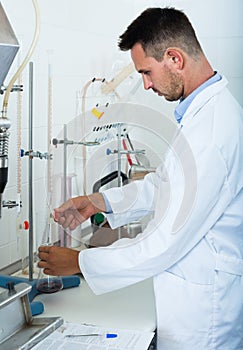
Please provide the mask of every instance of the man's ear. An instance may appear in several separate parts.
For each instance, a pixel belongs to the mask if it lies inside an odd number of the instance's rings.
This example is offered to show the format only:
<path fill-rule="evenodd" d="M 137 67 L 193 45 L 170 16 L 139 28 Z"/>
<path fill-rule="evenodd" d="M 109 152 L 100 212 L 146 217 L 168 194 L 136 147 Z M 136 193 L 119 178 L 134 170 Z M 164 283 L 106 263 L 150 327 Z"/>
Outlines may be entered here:
<path fill-rule="evenodd" d="M 165 56 L 166 54 L 167 59 L 172 66 L 177 69 L 182 69 L 184 65 L 184 61 L 183 54 L 177 49 L 172 48 L 168 48 L 166 51 Z"/>

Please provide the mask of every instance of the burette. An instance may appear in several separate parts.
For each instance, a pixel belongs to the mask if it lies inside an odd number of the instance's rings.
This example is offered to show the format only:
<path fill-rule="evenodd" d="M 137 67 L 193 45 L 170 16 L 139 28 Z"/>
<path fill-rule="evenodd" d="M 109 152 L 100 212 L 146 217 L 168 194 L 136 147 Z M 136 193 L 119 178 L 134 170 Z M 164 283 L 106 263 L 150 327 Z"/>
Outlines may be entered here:
<path fill-rule="evenodd" d="M 46 220 L 43 232 L 41 244 L 51 244 L 53 240 L 52 233 L 52 225 L 53 221 L 52 208 L 52 162 L 51 164 L 52 158 L 51 150 L 52 128 L 53 106 L 52 97 L 53 99 L 53 89 L 52 68 L 51 57 L 53 52 L 51 50 L 47 50 L 48 60 L 48 75 L 47 90 L 48 94 L 47 115 L 47 154 L 48 154 L 47 158 L 46 183 L 46 197 L 47 207 Z"/>
<path fill-rule="evenodd" d="M 52 71 L 52 67 L 51 60 L 52 50 L 48 50 L 47 52 L 48 56 L 48 108 L 47 115 L 48 119 L 47 140 L 47 151 L 49 156 L 47 159 L 47 210 L 48 210 L 47 214 L 46 237 L 46 241 L 45 243 L 49 244 L 51 243 L 53 239 L 52 234 L 52 211 L 51 213 L 52 207 L 51 209 L 52 203 L 52 163 L 51 150 L 52 128 L 53 106 L 52 97 L 53 99 L 53 86 Z"/>
<path fill-rule="evenodd" d="M 49 50 L 47 51 L 48 55 L 48 120 L 47 141 L 47 151 L 50 156 L 51 154 L 51 147 L 52 131 L 53 103 L 52 101 L 53 95 L 52 93 L 53 89 L 52 69 L 51 58 L 52 52 L 53 51 Z M 49 156 L 47 160 L 47 188 L 48 194 L 47 192 L 48 198 L 48 203 L 50 211 L 51 213 L 52 195 L 52 170 L 51 157 Z"/>

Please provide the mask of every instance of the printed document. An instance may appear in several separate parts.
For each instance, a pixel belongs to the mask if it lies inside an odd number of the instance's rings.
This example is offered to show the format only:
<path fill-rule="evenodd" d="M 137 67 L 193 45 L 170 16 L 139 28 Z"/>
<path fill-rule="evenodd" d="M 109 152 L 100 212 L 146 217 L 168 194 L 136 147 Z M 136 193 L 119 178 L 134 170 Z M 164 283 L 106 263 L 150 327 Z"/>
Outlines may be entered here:
<path fill-rule="evenodd" d="M 42 341 L 33 347 L 32 350 L 147 350 L 155 332 L 146 332 L 120 329 L 106 328 L 93 325 L 79 324 L 66 322 Z M 112 338 L 108 336 L 112 334 Z"/>

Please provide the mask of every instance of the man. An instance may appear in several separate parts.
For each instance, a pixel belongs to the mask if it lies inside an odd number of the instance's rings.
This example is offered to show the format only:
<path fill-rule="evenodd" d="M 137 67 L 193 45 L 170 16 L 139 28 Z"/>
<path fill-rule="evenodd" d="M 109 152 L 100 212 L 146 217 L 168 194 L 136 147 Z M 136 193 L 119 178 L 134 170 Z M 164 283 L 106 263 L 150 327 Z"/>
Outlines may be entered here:
<path fill-rule="evenodd" d="M 154 174 L 147 175 L 143 181 L 135 182 L 120 188 L 113 188 L 101 193 L 73 198 L 55 210 L 55 220 L 65 227 L 72 229 L 98 211 L 108 212 L 107 217 L 112 227 L 123 225 L 148 213 L 154 214 L 146 229 L 134 239 L 122 239 L 105 248 L 94 248 L 80 253 L 67 248 L 39 247 L 40 266 L 45 273 L 58 275 L 82 272 L 93 291 L 98 294 L 120 288 L 153 276 L 157 315 L 157 350 L 243 350 L 243 199 L 243 138 L 242 109 L 229 92 L 226 79 L 214 71 L 203 53 L 192 26 L 184 13 L 173 8 L 149 8 L 135 19 L 120 38 L 119 46 L 121 50 L 130 50 L 136 69 L 142 76 L 145 89 L 151 89 L 169 101 L 180 101 L 174 112 L 178 123 L 178 132 L 168 152 L 165 164 L 160 166 Z"/>

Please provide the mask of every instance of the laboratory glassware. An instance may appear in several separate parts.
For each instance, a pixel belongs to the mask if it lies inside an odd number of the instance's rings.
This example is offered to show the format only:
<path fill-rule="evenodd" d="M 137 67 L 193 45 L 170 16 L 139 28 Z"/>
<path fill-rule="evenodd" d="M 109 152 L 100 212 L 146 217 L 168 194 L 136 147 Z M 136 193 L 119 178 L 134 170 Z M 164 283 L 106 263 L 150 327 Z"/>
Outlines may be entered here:
<path fill-rule="evenodd" d="M 39 269 L 37 284 L 36 282 L 36 288 L 39 292 L 44 293 L 54 293 L 59 291 L 63 289 L 63 284 L 62 277 L 60 276 L 52 276 L 45 274 L 44 273 L 42 268 Z M 50 215 L 50 217 L 45 230 L 44 235 L 46 237 L 46 241 L 43 245 L 43 242 L 42 245 L 50 246 L 54 245 L 54 235 L 52 231 L 53 221 L 52 217 Z"/>
<path fill-rule="evenodd" d="M 59 276 L 52 276 L 44 274 L 43 269 L 40 269 L 39 271 L 37 284 L 36 285 L 36 289 L 41 293 L 46 293 L 48 294 L 57 292 L 63 289 L 63 285 L 62 278 Z"/>

